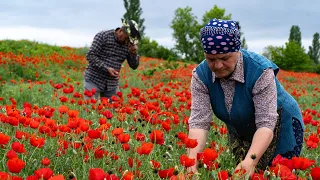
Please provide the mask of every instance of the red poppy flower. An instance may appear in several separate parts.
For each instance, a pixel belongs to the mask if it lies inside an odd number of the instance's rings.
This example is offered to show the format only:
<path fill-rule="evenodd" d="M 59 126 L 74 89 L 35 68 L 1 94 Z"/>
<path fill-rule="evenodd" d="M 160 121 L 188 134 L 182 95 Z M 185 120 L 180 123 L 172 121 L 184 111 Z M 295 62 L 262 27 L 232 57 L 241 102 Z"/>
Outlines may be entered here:
<path fill-rule="evenodd" d="M 140 95 L 140 90 L 137 88 L 135 88 L 131 87 L 131 94 L 136 97 L 139 97 Z"/>
<path fill-rule="evenodd" d="M 101 137 L 101 132 L 99 130 L 95 130 L 91 129 L 89 130 L 88 131 L 88 136 L 93 139 L 97 139 Z"/>
<path fill-rule="evenodd" d="M 206 161 L 214 161 L 218 156 L 217 152 L 213 149 L 210 148 L 206 148 L 203 152 L 203 160 Z"/>
<path fill-rule="evenodd" d="M 4 172 L 0 172 L 0 179 L 2 180 L 6 180 L 11 179 L 11 175 L 8 173 Z"/>
<path fill-rule="evenodd" d="M 187 168 L 192 166 L 195 165 L 195 159 L 191 158 L 190 158 L 186 155 L 184 154 L 180 156 L 180 161 L 181 165 L 182 165 Z"/>
<path fill-rule="evenodd" d="M 159 174 L 160 178 L 171 178 L 169 177 L 173 176 L 175 169 L 173 168 L 167 168 L 169 169 L 161 170 L 158 171 L 158 176 Z"/>
<path fill-rule="evenodd" d="M 101 149 L 99 145 L 95 150 L 94 153 L 94 157 L 98 159 L 103 158 L 103 156 L 105 153 L 105 152 L 102 148 Z"/>
<path fill-rule="evenodd" d="M 6 145 L 10 140 L 10 136 L 4 134 L 0 132 L 0 145 Z"/>
<path fill-rule="evenodd" d="M 320 180 L 320 167 L 315 167 L 311 169 L 311 175 L 313 180 Z"/>
<path fill-rule="evenodd" d="M 112 132 L 113 136 L 117 136 L 123 133 L 124 129 L 122 128 L 116 128 L 112 130 Z"/>
<path fill-rule="evenodd" d="M 104 172 L 105 171 L 99 168 L 91 168 L 89 171 L 89 180 L 104 180 L 105 177 L 106 179 L 106 173 Z"/>
<path fill-rule="evenodd" d="M 278 176 L 283 179 L 290 180 L 296 180 L 297 177 L 293 174 L 292 174 L 291 170 L 287 167 L 283 165 L 279 164 L 276 165 L 272 167 L 270 167 L 271 172 L 275 173 L 276 176 Z"/>
<path fill-rule="evenodd" d="M 154 161 L 155 160 L 150 160 L 150 162 L 153 168 L 158 169 L 162 166 L 161 165 L 160 162 Z"/>
<path fill-rule="evenodd" d="M 134 133 L 134 138 L 138 141 L 144 141 L 145 139 L 145 135 L 141 133 L 137 132 Z"/>
<path fill-rule="evenodd" d="M 117 136 L 118 140 L 122 143 L 127 143 L 130 139 L 130 135 L 128 134 L 119 134 L 121 135 Z"/>
<path fill-rule="evenodd" d="M 221 171 L 219 171 L 218 174 L 218 180 L 228 180 L 229 176 L 227 171 L 223 170 Z"/>
<path fill-rule="evenodd" d="M 123 175 L 122 179 L 125 180 L 133 180 L 134 178 L 134 174 L 132 172 L 128 171 L 126 172 L 124 172 Z"/>
<path fill-rule="evenodd" d="M 65 180 L 64 176 L 62 175 L 57 175 L 55 176 L 54 176 L 48 179 L 49 180 Z"/>
<path fill-rule="evenodd" d="M 196 139 L 192 139 L 186 138 L 185 137 L 184 142 L 187 148 L 195 148 L 198 144 L 198 143 Z"/>
<path fill-rule="evenodd" d="M 46 166 L 50 165 L 50 159 L 46 158 L 43 158 L 41 162 L 42 165 Z"/>
<path fill-rule="evenodd" d="M 158 130 L 153 130 L 150 135 L 150 139 L 151 141 L 156 143 L 157 144 L 163 145 L 164 143 L 164 133 L 162 131 Z"/>
<path fill-rule="evenodd" d="M 307 141 L 306 144 L 309 148 L 313 149 L 317 148 L 319 141 L 319 139 L 316 134 L 311 134 L 306 141 Z"/>
<path fill-rule="evenodd" d="M 151 150 L 152 152 L 153 147 L 153 143 L 150 142 L 146 143 L 147 142 L 142 142 L 142 145 L 141 146 L 137 148 L 137 153 L 141 155 L 144 155 L 142 154 L 146 155 L 150 154 Z"/>
<path fill-rule="evenodd" d="M 25 145 L 18 142 L 14 142 L 11 144 L 12 150 L 14 150 L 16 152 L 20 153 L 24 153 L 25 151 L 24 146 Z"/>
<path fill-rule="evenodd" d="M 49 168 L 41 168 L 39 169 L 34 171 L 34 173 L 39 179 L 42 178 L 42 179 L 46 180 L 52 177 L 53 173 L 53 171 Z"/>
<path fill-rule="evenodd" d="M 24 136 L 26 140 L 27 138 L 28 140 L 29 134 L 18 130 L 17 130 L 16 131 L 15 136 L 16 138 L 21 140 Z"/>
<path fill-rule="evenodd" d="M 311 160 L 307 158 L 299 157 L 294 157 L 292 158 L 293 166 L 296 169 L 305 170 L 307 169 L 314 164 L 315 164 L 315 160 Z"/>
<path fill-rule="evenodd" d="M 24 168 L 26 163 L 20 159 L 16 158 L 12 158 L 14 159 L 9 159 L 7 162 L 7 166 L 9 171 L 12 173 L 18 173 Z"/>
<path fill-rule="evenodd" d="M 185 138 L 188 138 L 188 135 L 182 132 L 178 132 L 177 135 L 178 138 L 183 142 L 184 142 Z"/>
<path fill-rule="evenodd" d="M 7 159 L 19 158 L 18 157 L 18 156 L 14 150 L 9 150 L 6 155 Z"/>
<path fill-rule="evenodd" d="M 122 149 L 126 151 L 130 150 L 130 145 L 126 143 L 125 143 L 123 144 L 122 145 Z"/>
<path fill-rule="evenodd" d="M 30 144 L 35 147 L 40 148 L 44 145 L 45 141 L 45 138 L 40 138 L 33 135 L 30 137 Z"/>
<path fill-rule="evenodd" d="M 102 112 L 102 116 L 103 114 L 107 119 L 111 119 L 113 116 L 113 114 L 108 110 L 106 110 Z"/>
<path fill-rule="evenodd" d="M 266 180 L 268 179 L 263 177 L 265 176 L 263 174 L 259 174 L 256 173 L 252 174 L 251 179 L 254 180 Z"/>
<path fill-rule="evenodd" d="M 166 132 L 167 130 L 167 132 L 171 130 L 171 128 L 170 123 L 165 122 L 161 122 L 163 123 L 161 124 L 163 129 L 165 129 Z"/>
<path fill-rule="evenodd" d="M 58 110 L 60 114 L 64 114 L 68 112 L 68 107 L 64 105 L 61 105 L 58 109 Z"/>

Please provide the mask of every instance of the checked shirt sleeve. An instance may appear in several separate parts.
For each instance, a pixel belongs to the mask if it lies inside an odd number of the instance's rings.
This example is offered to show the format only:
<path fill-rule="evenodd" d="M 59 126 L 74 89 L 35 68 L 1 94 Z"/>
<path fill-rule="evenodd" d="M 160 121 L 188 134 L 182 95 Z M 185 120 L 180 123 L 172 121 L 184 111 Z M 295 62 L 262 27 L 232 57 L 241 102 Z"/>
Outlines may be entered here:
<path fill-rule="evenodd" d="M 102 49 L 106 41 L 105 40 L 104 34 L 101 32 L 97 34 L 95 36 L 91 46 L 89 49 L 88 54 L 87 52 L 86 58 L 90 64 L 91 63 L 93 66 L 97 67 L 102 70 L 107 72 L 107 66 L 105 62 L 100 59 L 100 54 L 102 51 Z"/>

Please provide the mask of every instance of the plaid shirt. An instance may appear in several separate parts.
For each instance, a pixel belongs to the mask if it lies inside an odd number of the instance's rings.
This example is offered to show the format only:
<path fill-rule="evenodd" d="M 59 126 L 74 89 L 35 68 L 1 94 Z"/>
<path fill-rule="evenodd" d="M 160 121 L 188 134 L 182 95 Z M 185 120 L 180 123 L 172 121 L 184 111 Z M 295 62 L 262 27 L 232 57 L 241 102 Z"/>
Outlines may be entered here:
<path fill-rule="evenodd" d="M 128 63 L 132 69 L 136 69 L 139 65 L 139 56 L 135 56 L 130 54 L 127 46 L 121 44 L 117 41 L 117 37 L 115 35 L 115 30 L 111 29 L 113 30 L 102 31 L 95 35 L 91 46 L 86 56 L 88 63 L 84 75 L 85 80 L 90 81 L 95 84 L 96 84 L 98 88 L 102 91 L 111 91 L 117 88 L 119 80 L 119 78 L 111 76 L 107 71 L 107 67 L 113 68 L 117 71 L 120 71 L 122 64 L 126 58 Z"/>

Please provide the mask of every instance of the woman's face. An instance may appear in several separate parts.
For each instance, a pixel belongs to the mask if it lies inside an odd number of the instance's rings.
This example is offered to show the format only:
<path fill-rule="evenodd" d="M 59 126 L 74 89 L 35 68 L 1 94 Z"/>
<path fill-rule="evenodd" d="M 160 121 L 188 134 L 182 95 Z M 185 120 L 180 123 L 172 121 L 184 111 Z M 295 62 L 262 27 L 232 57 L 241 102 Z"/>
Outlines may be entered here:
<path fill-rule="evenodd" d="M 206 62 L 207 60 L 210 69 L 215 73 L 216 77 L 221 78 L 227 78 L 231 75 L 235 68 L 237 61 L 238 58 L 240 54 L 240 52 L 228 52 L 230 53 L 220 54 L 205 54 Z"/>

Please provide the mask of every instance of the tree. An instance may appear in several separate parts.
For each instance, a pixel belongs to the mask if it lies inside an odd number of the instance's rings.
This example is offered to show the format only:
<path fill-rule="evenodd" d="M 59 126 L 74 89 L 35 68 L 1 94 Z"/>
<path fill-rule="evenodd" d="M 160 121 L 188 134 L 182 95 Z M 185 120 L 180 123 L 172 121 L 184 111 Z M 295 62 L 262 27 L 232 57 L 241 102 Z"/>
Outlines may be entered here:
<path fill-rule="evenodd" d="M 239 28 L 241 40 L 241 48 L 246 49 L 248 49 L 248 45 L 246 44 L 246 40 L 244 36 L 244 34 L 241 30 L 240 22 L 238 21 L 237 21 Z"/>
<path fill-rule="evenodd" d="M 140 0 L 124 0 L 124 6 L 126 10 L 126 13 L 124 15 L 124 19 L 131 20 L 132 20 L 136 21 L 139 26 L 139 30 L 140 30 L 141 37 L 145 36 L 144 35 L 145 26 L 143 24 L 145 20 L 146 19 L 142 18 L 141 17 L 142 12 L 143 12 L 141 7 L 140 6 Z"/>
<path fill-rule="evenodd" d="M 295 41 L 290 41 L 286 43 L 286 46 L 282 53 L 283 55 L 283 57 L 281 63 L 276 64 L 283 69 L 287 70 L 300 71 L 312 71 L 313 68 L 312 63 L 312 62 L 309 57 L 305 52 L 304 48 L 302 48 L 300 44 L 299 44 Z"/>
<path fill-rule="evenodd" d="M 205 12 L 202 19 L 202 26 L 203 26 L 208 23 L 211 19 L 215 18 L 217 19 L 230 20 L 231 18 L 231 14 L 225 15 L 225 10 L 224 8 L 220 8 L 216 5 L 214 5 L 214 7 L 210 10 Z"/>
<path fill-rule="evenodd" d="M 318 64 L 319 63 L 320 49 L 319 34 L 320 33 L 315 33 L 313 36 L 312 46 L 309 46 L 309 50 L 308 54 L 310 58 L 310 59 L 314 61 L 314 63 Z"/>
<path fill-rule="evenodd" d="M 191 7 L 181 8 L 176 9 L 174 18 L 171 23 L 171 27 L 173 30 L 173 37 L 176 41 L 175 48 L 185 59 L 190 60 L 197 62 L 201 62 L 203 60 L 204 56 L 202 45 L 200 39 L 200 29 L 212 19 L 214 18 L 218 19 L 231 20 L 231 14 L 225 15 L 225 8 L 220 8 L 215 4 L 214 7 L 208 11 L 205 12 L 202 18 L 202 22 L 200 23 L 197 22 L 197 17 L 193 15 Z"/>
<path fill-rule="evenodd" d="M 283 58 L 283 54 L 282 53 L 284 49 L 283 47 L 279 47 L 270 45 L 266 47 L 265 47 L 262 54 L 264 56 L 270 60 L 277 64 L 280 64 Z"/>
<path fill-rule="evenodd" d="M 290 30 L 289 41 L 289 42 L 293 41 L 297 43 L 297 44 L 301 46 L 301 34 L 299 26 L 295 25 L 293 25 Z"/>
<path fill-rule="evenodd" d="M 173 30 L 173 37 L 176 41 L 175 48 L 185 59 L 190 60 L 196 60 L 197 58 L 197 50 L 196 52 L 197 47 L 196 42 L 200 41 L 199 36 L 198 22 L 196 21 L 197 17 L 193 15 L 192 10 L 192 8 L 187 6 L 188 7 L 183 8 L 179 8 L 175 10 L 175 16 L 171 23 L 171 26 L 170 26 Z"/>
<path fill-rule="evenodd" d="M 145 36 L 141 41 L 140 43 L 139 50 L 139 55 L 143 56 L 148 57 L 160 58 L 166 60 L 174 60 L 181 59 L 173 49 L 169 49 L 160 45 L 155 41 L 154 40 L 150 40 L 150 38 Z"/>

